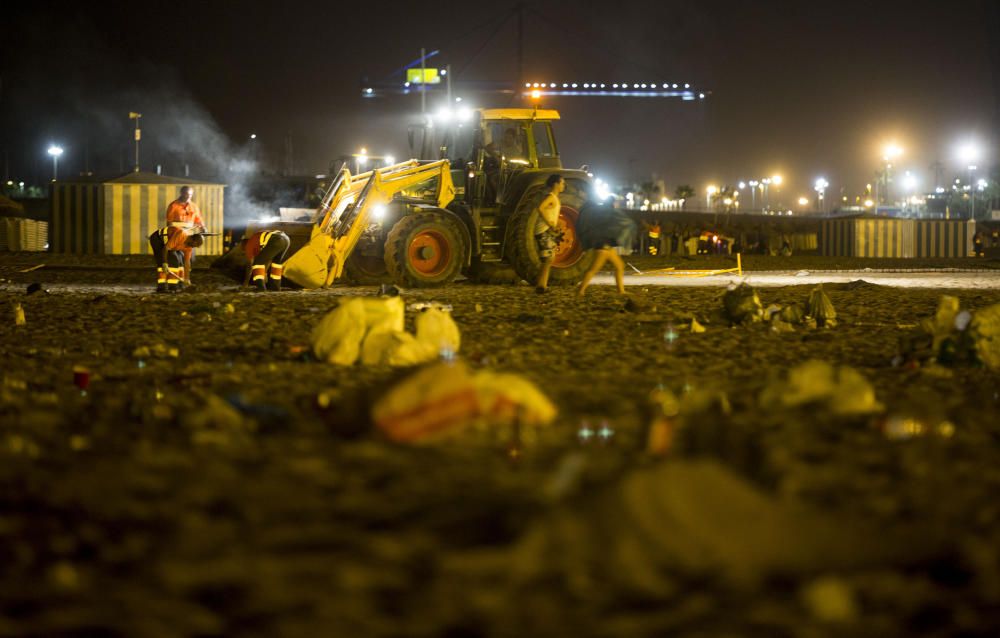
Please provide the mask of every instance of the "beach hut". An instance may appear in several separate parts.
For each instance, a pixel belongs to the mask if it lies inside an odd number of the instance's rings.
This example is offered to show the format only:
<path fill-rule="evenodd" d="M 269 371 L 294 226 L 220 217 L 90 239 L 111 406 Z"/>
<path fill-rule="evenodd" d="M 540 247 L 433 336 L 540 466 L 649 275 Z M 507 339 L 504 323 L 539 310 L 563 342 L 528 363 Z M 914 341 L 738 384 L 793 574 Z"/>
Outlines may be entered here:
<path fill-rule="evenodd" d="M 52 185 L 49 243 L 53 252 L 85 254 L 149 254 L 148 236 L 155 230 L 165 225 L 166 206 L 177 197 L 182 186 L 189 185 L 195 189 L 194 201 L 199 207 L 209 231 L 221 233 L 224 227 L 224 185 L 158 175 L 144 172 L 133 172 L 110 179 L 83 177 L 60 180 Z M 222 236 L 208 237 L 198 255 L 219 255 L 223 253 Z"/>

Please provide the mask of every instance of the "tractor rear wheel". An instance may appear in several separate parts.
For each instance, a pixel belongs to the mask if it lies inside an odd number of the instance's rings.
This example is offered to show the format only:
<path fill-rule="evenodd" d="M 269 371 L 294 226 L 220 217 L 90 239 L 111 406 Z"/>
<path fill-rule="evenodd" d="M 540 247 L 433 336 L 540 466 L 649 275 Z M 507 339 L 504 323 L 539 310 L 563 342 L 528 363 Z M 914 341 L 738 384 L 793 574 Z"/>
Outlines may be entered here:
<path fill-rule="evenodd" d="M 550 285 L 564 285 L 579 282 L 596 257 L 595 252 L 585 250 L 576 229 L 580 209 L 584 201 L 583 196 L 570 188 L 568 183 L 567 190 L 559 195 L 561 204 L 558 227 L 563 234 L 563 239 L 556 248 L 549 279 Z M 542 196 L 541 188 L 525 192 L 509 221 L 505 245 L 505 255 L 517 274 L 529 283 L 534 284 L 541 270 L 542 263 L 534 231 L 539 214 L 537 205 Z"/>
<path fill-rule="evenodd" d="M 466 262 L 469 250 L 464 233 L 457 220 L 444 212 L 421 212 L 402 217 L 389 232 L 386 242 L 386 265 L 389 272 L 398 285 L 405 287 L 429 287 L 446 284 L 454 280 Z"/>
<path fill-rule="evenodd" d="M 344 271 L 346 279 L 351 283 L 357 285 L 376 285 L 390 282 L 392 278 L 389 274 L 384 257 L 379 255 L 363 255 L 356 250 L 346 261 Z"/>

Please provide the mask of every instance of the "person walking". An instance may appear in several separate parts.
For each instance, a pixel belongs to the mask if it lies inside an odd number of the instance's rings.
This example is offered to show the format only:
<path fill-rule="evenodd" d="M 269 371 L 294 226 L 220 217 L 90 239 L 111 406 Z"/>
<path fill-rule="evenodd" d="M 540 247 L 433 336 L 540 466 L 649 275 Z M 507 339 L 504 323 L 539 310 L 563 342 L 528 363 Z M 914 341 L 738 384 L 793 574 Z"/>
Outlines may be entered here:
<path fill-rule="evenodd" d="M 290 245 L 290 238 L 282 231 L 259 231 L 241 241 L 249 263 L 244 281 L 244 286 L 248 285 L 252 276 L 254 288 L 260 292 L 268 290 L 275 291 L 281 291 L 284 258 Z"/>
<path fill-rule="evenodd" d="M 539 214 L 534 231 L 538 250 L 542 265 L 536 284 L 536 292 L 540 294 L 548 292 L 548 281 L 556 249 L 561 239 L 558 229 L 558 223 L 561 206 L 559 195 L 566 189 L 565 180 L 561 175 L 553 174 L 548 177 L 545 184 L 547 193 L 538 206 Z"/>
<path fill-rule="evenodd" d="M 633 222 L 617 208 L 617 202 L 610 205 L 595 199 L 587 202 L 581 209 L 578 227 L 581 241 L 585 250 L 595 250 L 597 254 L 593 264 L 584 275 L 577 291 L 577 297 L 582 299 L 592 279 L 606 263 L 610 262 L 614 268 L 618 294 L 625 294 L 623 278 L 625 265 L 617 251 L 618 243 L 621 234 L 620 229 L 625 225 Z"/>
<path fill-rule="evenodd" d="M 157 266 L 157 293 L 177 292 L 182 283 L 190 285 L 190 262 L 192 249 L 202 246 L 203 240 L 201 235 L 197 233 L 188 234 L 183 228 L 168 226 L 153 232 L 149 237 L 149 241 L 154 260 Z"/>

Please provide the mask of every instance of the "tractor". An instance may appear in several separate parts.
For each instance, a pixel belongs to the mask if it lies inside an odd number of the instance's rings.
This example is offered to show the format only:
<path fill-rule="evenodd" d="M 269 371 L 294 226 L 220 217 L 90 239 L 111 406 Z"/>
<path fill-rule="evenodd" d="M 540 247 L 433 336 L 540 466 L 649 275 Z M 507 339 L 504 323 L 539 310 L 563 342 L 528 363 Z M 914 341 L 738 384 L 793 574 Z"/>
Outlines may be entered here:
<path fill-rule="evenodd" d="M 593 253 L 584 250 L 576 231 L 580 209 L 591 187 L 588 170 L 563 168 L 551 124 L 560 118 L 556 110 L 533 108 L 463 110 L 448 122 L 427 121 L 410 131 L 410 149 L 421 158 L 353 175 L 345 165 L 328 191 L 313 220 L 310 241 L 286 261 L 285 277 L 307 289 L 327 285 L 342 277 L 356 284 L 394 281 L 404 287 L 427 287 L 449 283 L 461 274 L 478 279 L 492 269 L 509 267 L 522 279 L 533 281 L 541 268 L 534 232 L 545 181 L 556 172 L 566 180 L 559 223 L 562 238 L 556 250 L 550 281 L 554 284 L 577 282 L 592 263 Z"/>

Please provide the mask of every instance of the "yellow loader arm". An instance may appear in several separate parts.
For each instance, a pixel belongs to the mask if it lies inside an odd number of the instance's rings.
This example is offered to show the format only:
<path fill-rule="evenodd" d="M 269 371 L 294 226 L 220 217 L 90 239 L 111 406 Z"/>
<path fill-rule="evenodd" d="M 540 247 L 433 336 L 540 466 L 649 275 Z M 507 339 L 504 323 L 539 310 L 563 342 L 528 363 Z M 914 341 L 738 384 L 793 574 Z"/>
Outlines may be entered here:
<path fill-rule="evenodd" d="M 353 176 L 345 166 L 318 209 L 310 241 L 285 262 L 284 277 L 304 288 L 328 286 L 341 276 L 346 262 L 361 236 L 368 227 L 373 212 L 377 207 L 388 205 L 397 194 L 418 185 L 437 179 L 437 185 L 432 204 L 444 209 L 454 198 L 455 190 L 451 177 L 449 161 L 445 160 L 422 164 L 415 159 Z"/>

